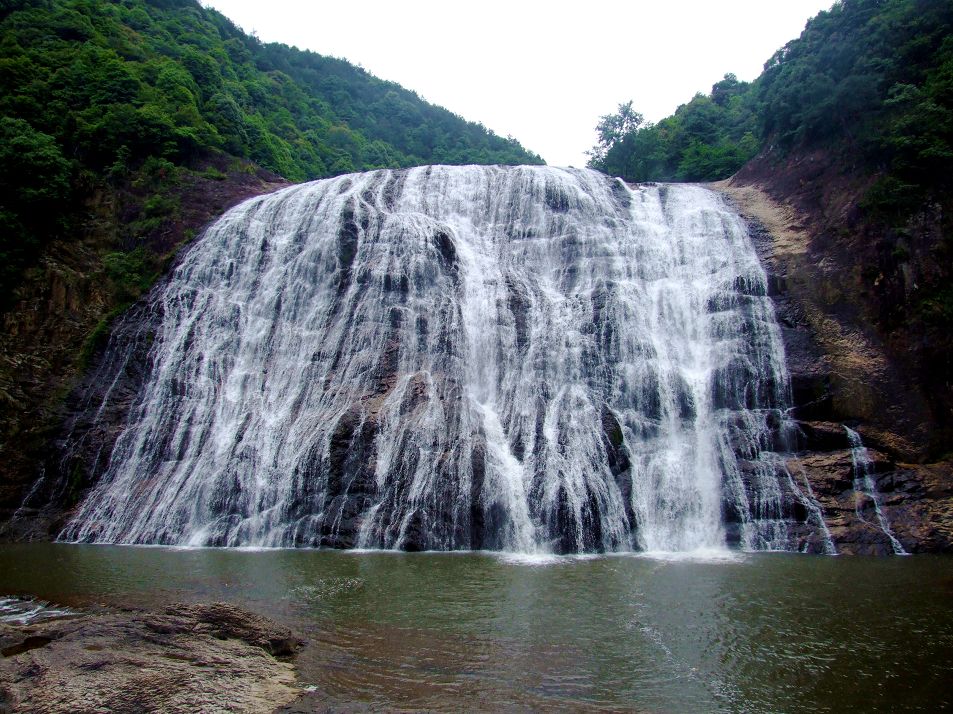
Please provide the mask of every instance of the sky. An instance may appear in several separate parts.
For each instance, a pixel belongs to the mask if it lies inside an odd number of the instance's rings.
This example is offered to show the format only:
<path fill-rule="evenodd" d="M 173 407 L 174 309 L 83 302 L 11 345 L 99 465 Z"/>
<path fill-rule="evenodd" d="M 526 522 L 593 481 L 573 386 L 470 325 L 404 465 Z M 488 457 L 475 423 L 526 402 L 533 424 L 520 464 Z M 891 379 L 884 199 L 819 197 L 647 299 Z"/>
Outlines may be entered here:
<path fill-rule="evenodd" d="M 798 36 L 809 18 L 831 6 L 833 0 L 577 0 L 573 1 L 491 0 L 465 4 L 439 0 L 364 0 L 325 2 L 294 0 L 202 0 L 263 41 L 278 42 L 349 60 L 380 78 L 393 81 L 471 121 L 478 121 L 502 136 L 512 136 L 554 166 L 585 166 L 585 152 L 597 141 L 594 128 L 599 119 L 627 101 L 649 121 L 657 122 L 731 72 L 747 82 L 759 75 L 766 60 L 786 42 Z"/>

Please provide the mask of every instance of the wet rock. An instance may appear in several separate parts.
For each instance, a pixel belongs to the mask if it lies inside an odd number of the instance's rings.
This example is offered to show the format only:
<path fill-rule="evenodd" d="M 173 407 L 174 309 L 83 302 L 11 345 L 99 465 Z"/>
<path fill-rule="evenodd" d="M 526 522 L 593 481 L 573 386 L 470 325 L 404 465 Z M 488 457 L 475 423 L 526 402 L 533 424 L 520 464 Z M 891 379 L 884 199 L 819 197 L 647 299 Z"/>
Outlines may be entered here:
<path fill-rule="evenodd" d="M 427 527 L 427 515 L 421 509 L 417 509 L 411 514 L 405 527 L 403 536 L 400 542 L 400 548 L 407 552 L 418 552 L 426 550 L 429 537 L 429 530 Z"/>
<path fill-rule="evenodd" d="M 769 290 L 781 328 L 791 380 L 793 417 L 800 420 L 797 447 L 840 552 L 876 553 L 893 551 L 881 530 L 867 523 L 869 502 L 854 493 L 850 457 L 841 423 L 862 422 L 864 444 L 880 454 L 874 466 L 874 481 L 882 496 L 883 511 L 900 543 L 910 552 L 950 551 L 953 520 L 948 491 L 953 485 L 953 464 L 946 460 L 917 466 L 907 463 L 932 460 L 948 452 L 948 412 L 935 408 L 949 392 L 949 384 L 926 386 L 936 381 L 936 360 L 918 362 L 915 356 L 938 349 L 899 328 L 891 335 L 883 332 L 876 316 L 878 298 L 868 291 L 861 268 L 875 242 L 861 232 L 848 229 L 853 193 L 833 174 L 821 182 L 802 174 L 812 162 L 790 163 L 783 168 L 754 160 L 732 180 L 712 186 L 726 194 L 748 221 L 752 238 L 767 274 Z"/>
<path fill-rule="evenodd" d="M 289 629 L 282 627 L 263 617 L 225 603 L 214 603 L 180 607 L 172 607 L 165 611 L 165 622 L 196 622 L 191 632 L 202 634 L 207 633 L 220 640 L 237 639 L 253 646 L 259 647 L 275 657 L 285 657 L 293 655 L 301 642 Z"/>
<path fill-rule="evenodd" d="M 34 649 L 48 645 L 52 640 L 46 636 L 40 635 L 38 636 L 27 636 L 26 638 L 14 637 L 6 637 L 7 644 L 0 649 L 0 654 L 4 657 L 11 657 L 28 651 Z"/>
<path fill-rule="evenodd" d="M 470 518 L 471 527 L 470 538 L 471 547 L 475 549 L 488 548 L 488 538 L 492 537 L 493 529 L 493 524 L 488 522 L 494 514 L 488 513 L 481 503 L 481 496 L 486 474 L 486 443 L 485 436 L 481 431 L 473 434 L 473 444 L 471 453 Z"/>
<path fill-rule="evenodd" d="M 849 444 L 843 424 L 823 421 L 798 421 L 797 426 L 797 440 L 799 449 L 813 451 L 833 451 L 848 448 Z"/>
<path fill-rule="evenodd" d="M 892 534 L 907 552 L 953 552 L 953 490 L 950 486 L 953 465 L 946 463 L 927 465 L 895 465 L 884 453 L 868 448 L 871 475 L 881 512 Z M 827 453 L 808 453 L 789 460 L 787 466 L 792 473 L 802 474 L 808 480 L 825 519 L 837 552 L 843 554 L 890 555 L 894 548 L 878 517 L 872 496 L 856 482 L 852 456 L 849 448 Z"/>
<path fill-rule="evenodd" d="M 529 343 L 530 327 L 529 322 L 532 304 L 531 300 L 524 286 L 517 283 L 513 277 L 508 277 L 506 282 L 507 294 L 507 306 L 513 317 L 513 322 L 516 334 L 516 347 L 521 353 L 525 352 Z"/>
<path fill-rule="evenodd" d="M 798 418 L 812 420 L 863 420 L 870 432 L 881 432 L 880 442 L 897 458 L 909 461 L 927 460 L 945 452 L 948 442 L 948 411 L 936 409 L 937 395 L 949 394 L 948 386 L 924 390 L 937 366 L 911 358 L 916 352 L 928 352 L 917 335 L 904 335 L 904 329 L 884 332 L 876 304 L 881 299 L 872 294 L 865 278 L 864 264 L 876 264 L 870 253 L 875 241 L 850 223 L 851 207 L 867 187 L 845 190 L 842 177 L 829 176 L 823 181 L 800 173 L 807 166 L 770 167 L 756 160 L 730 181 L 712 186 L 728 195 L 749 223 L 754 242 L 774 289 L 772 296 L 782 328 Z M 805 196 L 805 185 L 821 190 L 822 195 Z"/>
<path fill-rule="evenodd" d="M 26 626 L 0 625 L 0 642 L 4 643 L 0 669 L 0 711 L 64 713 L 105 712 L 270 712 L 299 696 L 293 665 L 275 658 L 292 656 L 301 642 L 289 629 L 228 603 L 198 605 L 173 606 L 156 613 L 130 612 L 84 613 L 68 618 Z"/>

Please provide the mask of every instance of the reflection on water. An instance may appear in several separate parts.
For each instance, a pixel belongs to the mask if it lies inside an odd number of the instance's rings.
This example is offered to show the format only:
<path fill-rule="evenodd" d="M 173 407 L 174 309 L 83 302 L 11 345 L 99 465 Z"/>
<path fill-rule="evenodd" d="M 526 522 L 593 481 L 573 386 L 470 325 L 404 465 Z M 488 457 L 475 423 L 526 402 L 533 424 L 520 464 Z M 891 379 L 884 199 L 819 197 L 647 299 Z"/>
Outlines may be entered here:
<path fill-rule="evenodd" d="M 301 705 L 317 709 L 348 704 L 449 710 L 517 708 L 671 712 L 700 711 L 752 712 L 933 711 L 949 707 L 953 662 L 953 559 L 923 556 L 902 559 L 818 558 L 779 554 L 747 555 L 713 560 L 622 557 L 528 559 L 479 553 L 407 554 L 365 552 L 189 550 L 34 544 L 0 547 L 0 594 L 31 593 L 64 605 L 111 604 L 158 606 L 177 601 L 230 600 L 292 625 L 310 640 L 298 660 L 301 682 L 316 688 Z"/>

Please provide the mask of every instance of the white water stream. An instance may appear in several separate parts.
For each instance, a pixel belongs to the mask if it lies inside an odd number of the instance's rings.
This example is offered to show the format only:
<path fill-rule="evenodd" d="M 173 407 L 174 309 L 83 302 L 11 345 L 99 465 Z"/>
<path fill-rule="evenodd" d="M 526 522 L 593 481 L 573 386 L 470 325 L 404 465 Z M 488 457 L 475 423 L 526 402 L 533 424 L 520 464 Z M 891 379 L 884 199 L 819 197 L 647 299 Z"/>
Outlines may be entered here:
<path fill-rule="evenodd" d="M 851 449 L 851 453 L 854 475 L 855 513 L 862 522 L 869 523 L 863 512 L 862 497 L 868 497 L 872 504 L 876 521 L 873 525 L 881 530 L 888 539 L 895 555 L 907 555 L 906 551 L 891 530 L 887 519 L 881 508 L 880 498 L 872 476 L 872 463 L 867 450 L 858 432 L 844 425 Z"/>

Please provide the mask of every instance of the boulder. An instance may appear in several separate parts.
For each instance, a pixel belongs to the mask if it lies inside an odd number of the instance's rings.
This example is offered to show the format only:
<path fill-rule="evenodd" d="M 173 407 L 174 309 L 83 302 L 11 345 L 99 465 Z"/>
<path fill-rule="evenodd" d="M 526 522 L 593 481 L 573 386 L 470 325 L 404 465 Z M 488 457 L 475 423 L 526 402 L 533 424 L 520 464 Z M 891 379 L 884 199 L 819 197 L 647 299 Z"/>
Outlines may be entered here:
<path fill-rule="evenodd" d="M 0 642 L 3 656 L 0 660 L 0 712 L 90 713 L 107 711 L 126 712 L 269 712 L 294 700 L 300 694 L 293 665 L 287 661 L 302 643 L 289 629 L 226 602 L 200 605 L 176 605 L 159 612 L 116 611 L 93 613 L 75 613 L 68 617 L 29 625 L 0 624 Z"/>

